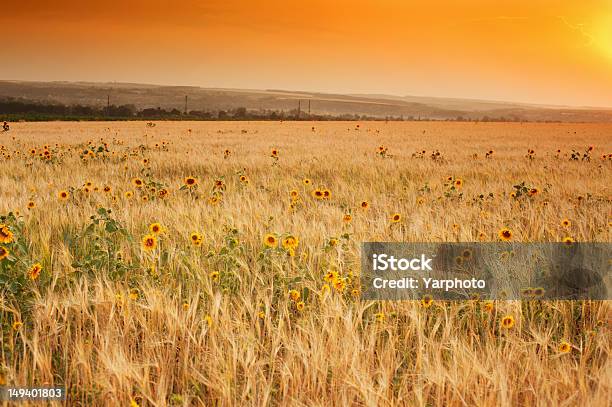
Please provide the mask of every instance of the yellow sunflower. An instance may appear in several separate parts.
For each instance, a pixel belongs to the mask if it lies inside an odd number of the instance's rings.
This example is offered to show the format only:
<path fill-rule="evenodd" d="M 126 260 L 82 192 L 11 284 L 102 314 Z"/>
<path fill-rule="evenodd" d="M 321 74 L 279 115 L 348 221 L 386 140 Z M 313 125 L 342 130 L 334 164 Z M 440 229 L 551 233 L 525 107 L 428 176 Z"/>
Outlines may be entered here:
<path fill-rule="evenodd" d="M 393 213 L 395 214 L 392 214 L 390 219 L 391 221 L 391 223 L 399 223 L 401 220 L 401 214 L 397 213 Z"/>
<path fill-rule="evenodd" d="M 6 243 L 4 244 L 12 243 L 14 239 L 14 235 L 7 225 L 1 224 L 0 225 L 0 243 Z"/>
<path fill-rule="evenodd" d="M 509 241 L 512 239 L 513 235 L 511 230 L 507 228 L 503 228 L 499 230 L 498 234 L 499 238 L 503 241 Z"/>
<path fill-rule="evenodd" d="M 61 201 L 65 201 L 69 199 L 70 196 L 68 191 L 63 190 L 58 193 L 58 197 Z"/>
<path fill-rule="evenodd" d="M 142 179 L 138 178 L 133 178 L 132 180 L 132 184 L 137 188 L 142 188 L 144 185 L 144 183 Z"/>
<path fill-rule="evenodd" d="M 565 354 L 571 352 L 572 347 L 571 344 L 566 341 L 562 341 L 559 345 L 558 347 L 558 351 L 561 353 Z"/>
<path fill-rule="evenodd" d="M 149 227 L 149 231 L 154 235 L 158 235 L 162 233 L 164 229 L 162 225 L 159 223 L 152 223 Z"/>
<path fill-rule="evenodd" d="M 29 279 L 33 281 L 37 279 L 40 275 L 42 271 L 42 266 L 40 263 L 36 263 L 30 267 L 27 273 Z"/>
<path fill-rule="evenodd" d="M 192 188 L 196 186 L 198 182 L 196 178 L 192 176 L 189 176 L 184 179 L 184 185 L 188 187 L 188 188 Z"/>
<path fill-rule="evenodd" d="M 156 249 L 157 245 L 157 238 L 156 236 L 152 234 L 147 234 L 149 235 L 145 235 L 142 239 L 141 245 L 143 250 L 146 251 L 152 251 Z"/>
<path fill-rule="evenodd" d="M 9 256 L 10 253 L 8 249 L 2 246 L 0 246 L 0 261 L 1 261 L 5 259 Z"/>
<path fill-rule="evenodd" d="M 202 244 L 203 238 L 201 234 L 196 232 L 192 232 L 190 235 L 190 239 L 191 243 L 195 246 L 199 246 Z"/>
<path fill-rule="evenodd" d="M 506 329 L 510 329 L 514 326 L 515 322 L 514 317 L 510 315 L 507 315 L 502 318 L 501 323 L 502 328 Z"/>
<path fill-rule="evenodd" d="M 294 300 L 294 302 L 299 300 L 301 296 L 300 292 L 294 289 L 293 289 L 289 291 L 289 297 L 290 297 L 293 302 Z"/>
<path fill-rule="evenodd" d="M 316 189 L 312 191 L 312 193 L 313 197 L 320 200 L 324 198 L 324 194 L 322 190 L 318 189 Z"/>
<path fill-rule="evenodd" d="M 273 234 L 268 233 L 268 234 L 265 235 L 263 241 L 266 247 L 274 248 L 278 246 L 278 241 L 277 237 Z"/>

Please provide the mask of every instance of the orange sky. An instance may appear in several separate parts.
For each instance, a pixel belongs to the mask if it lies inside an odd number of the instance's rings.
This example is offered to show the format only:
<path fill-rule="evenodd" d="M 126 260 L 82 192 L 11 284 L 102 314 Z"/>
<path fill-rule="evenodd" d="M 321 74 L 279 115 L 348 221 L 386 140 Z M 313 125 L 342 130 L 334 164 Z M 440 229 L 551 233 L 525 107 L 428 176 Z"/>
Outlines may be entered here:
<path fill-rule="evenodd" d="M 612 106 L 612 1 L 608 0 L 433 0 L 417 2 L 405 0 L 336 0 L 282 1 L 210 0 L 206 1 L 112 0 L 3 0 L 0 9 L 0 79 L 111 81 L 241 88 L 267 88 L 352 93 L 376 93 L 460 97 L 574 105 Z"/>

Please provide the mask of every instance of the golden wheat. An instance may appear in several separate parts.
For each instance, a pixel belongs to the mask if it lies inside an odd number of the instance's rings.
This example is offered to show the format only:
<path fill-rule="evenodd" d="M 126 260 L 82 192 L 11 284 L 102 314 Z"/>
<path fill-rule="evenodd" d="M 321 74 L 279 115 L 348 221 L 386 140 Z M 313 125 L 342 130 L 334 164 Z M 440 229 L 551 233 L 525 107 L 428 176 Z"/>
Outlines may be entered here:
<path fill-rule="evenodd" d="M 383 123 L 237 122 L 162 122 L 151 128 L 140 122 L 117 123 L 18 123 L 0 137 L 0 215 L 5 216 L 0 252 L 1 290 L 0 303 L 0 384 L 27 386 L 54 384 L 67 386 L 69 405 L 386 405 L 610 405 L 612 368 L 609 359 L 611 342 L 609 302 L 472 301 L 449 303 L 426 298 L 419 302 L 366 302 L 359 299 L 359 247 L 361 241 L 559 241 L 563 240 L 610 242 L 612 125 L 585 124 Z"/>

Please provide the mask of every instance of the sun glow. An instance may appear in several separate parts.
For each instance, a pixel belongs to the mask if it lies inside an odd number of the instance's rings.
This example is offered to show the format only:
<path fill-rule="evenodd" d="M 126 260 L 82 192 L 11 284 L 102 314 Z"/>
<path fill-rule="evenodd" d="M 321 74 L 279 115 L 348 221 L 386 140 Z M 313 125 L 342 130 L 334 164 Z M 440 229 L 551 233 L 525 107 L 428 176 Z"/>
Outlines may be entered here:
<path fill-rule="evenodd" d="M 599 51 L 603 53 L 607 57 L 612 61 L 612 16 L 606 16 L 600 20 L 593 34 L 593 41 Z"/>

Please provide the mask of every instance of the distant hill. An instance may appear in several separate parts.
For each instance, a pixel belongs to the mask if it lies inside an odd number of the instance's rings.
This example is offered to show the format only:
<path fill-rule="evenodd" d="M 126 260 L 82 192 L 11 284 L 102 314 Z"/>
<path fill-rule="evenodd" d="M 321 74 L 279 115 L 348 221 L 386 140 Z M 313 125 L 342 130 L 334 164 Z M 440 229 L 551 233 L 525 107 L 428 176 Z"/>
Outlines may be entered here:
<path fill-rule="evenodd" d="M 314 114 L 327 114 L 334 115 L 353 114 L 377 117 L 397 117 L 448 120 L 460 117 L 464 119 L 498 119 L 540 121 L 586 122 L 612 122 L 612 109 L 544 106 L 505 102 L 432 97 L 349 94 L 345 95 L 282 90 L 255 90 L 169 86 L 123 83 L 47 82 L 0 81 L 0 99 L 9 97 L 46 102 L 100 106 L 106 106 L 108 96 L 111 104 L 120 105 L 132 104 L 139 109 L 149 108 L 178 109 L 183 111 L 187 95 L 187 110 L 209 111 L 228 110 L 243 107 L 250 110 L 265 110 L 288 111 L 297 109 L 299 104 L 303 113 L 309 110 Z"/>

